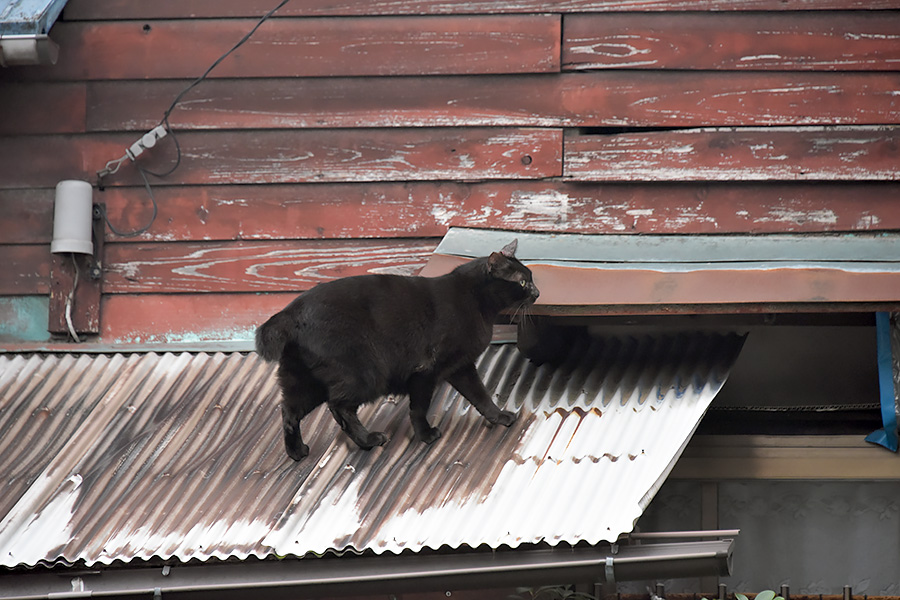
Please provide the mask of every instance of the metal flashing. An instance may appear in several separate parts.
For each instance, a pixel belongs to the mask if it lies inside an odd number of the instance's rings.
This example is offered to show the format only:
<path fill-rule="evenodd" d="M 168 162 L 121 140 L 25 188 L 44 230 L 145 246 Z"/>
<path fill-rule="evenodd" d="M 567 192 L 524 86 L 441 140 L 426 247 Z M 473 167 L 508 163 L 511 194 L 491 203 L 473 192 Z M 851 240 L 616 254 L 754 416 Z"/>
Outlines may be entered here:
<path fill-rule="evenodd" d="M 576 310 L 579 314 L 629 312 L 631 306 L 644 313 L 679 310 L 683 312 L 748 311 L 756 307 L 770 307 L 779 311 L 858 310 L 885 309 L 900 303 L 900 236 L 895 234 L 851 235 L 708 235 L 704 236 L 547 234 L 454 228 L 448 232 L 423 270 L 422 275 L 438 276 L 473 258 L 494 251 L 515 237 L 519 240 L 517 257 L 532 270 L 536 282 L 542 293 L 535 306 L 537 312 L 552 314 Z"/>

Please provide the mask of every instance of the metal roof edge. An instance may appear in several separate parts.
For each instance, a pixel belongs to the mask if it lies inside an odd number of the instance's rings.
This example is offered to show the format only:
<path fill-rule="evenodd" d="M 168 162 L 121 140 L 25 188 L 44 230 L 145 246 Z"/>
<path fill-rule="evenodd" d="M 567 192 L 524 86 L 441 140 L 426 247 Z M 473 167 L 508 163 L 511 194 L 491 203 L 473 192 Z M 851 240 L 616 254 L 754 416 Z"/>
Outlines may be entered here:
<path fill-rule="evenodd" d="M 695 235 L 673 234 L 593 234 L 531 232 L 451 227 L 433 253 L 470 258 L 485 255 L 518 238 L 517 258 L 527 264 L 532 262 L 597 263 L 658 263 L 663 264 L 686 263 L 734 263 L 773 262 L 777 263 L 864 262 L 896 262 L 900 252 L 900 235 L 893 233 L 840 233 L 806 234 L 787 233 L 769 234 L 713 234 Z"/>
<path fill-rule="evenodd" d="M 380 591 L 437 591 L 449 589 L 498 587 L 551 584 L 561 581 L 611 582 L 702 575 L 729 575 L 731 571 L 735 531 L 702 533 L 727 535 L 721 539 L 651 543 L 608 548 L 584 547 L 398 556 L 285 559 L 250 562 L 94 570 L 71 570 L 71 575 L 57 570 L 4 577 L 0 600 L 33 600 L 63 597 L 125 596 L 191 592 L 194 597 L 212 597 L 228 591 L 266 590 L 283 594 L 313 590 L 317 593 L 370 594 Z"/>
<path fill-rule="evenodd" d="M 11 0 L 7 5 L 4 10 L 0 10 L 0 37 L 5 37 L 13 35 L 20 35 L 37 36 L 48 33 L 65 7 L 67 0 Z"/>

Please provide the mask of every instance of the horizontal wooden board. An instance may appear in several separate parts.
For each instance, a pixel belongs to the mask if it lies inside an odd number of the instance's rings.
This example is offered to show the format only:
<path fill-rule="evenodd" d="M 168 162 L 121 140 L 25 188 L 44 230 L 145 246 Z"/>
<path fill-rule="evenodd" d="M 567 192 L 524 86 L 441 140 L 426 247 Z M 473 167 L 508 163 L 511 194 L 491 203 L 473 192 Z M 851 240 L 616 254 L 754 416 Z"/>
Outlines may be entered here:
<path fill-rule="evenodd" d="M 21 83 L 4 81 L 0 71 L 0 114 L 4 115 L 0 120 L 0 135 L 52 133 L 77 133 L 86 131 L 86 85 L 82 83 Z"/>
<path fill-rule="evenodd" d="M 717 11 L 766 10 L 779 11 L 845 9 L 881 9 L 900 8 L 900 3 L 895 0 L 560 0 L 468 0 L 451 2 L 446 0 L 305 0 L 301 2 L 289 2 L 277 14 L 283 16 L 308 16 L 438 14 L 483 14 L 549 12 L 683 11 Z M 152 2 L 135 2 L 131 0 L 69 0 L 64 13 L 66 19 L 75 20 L 237 17 L 259 17 L 278 5 L 276 0 L 219 0 L 213 3 L 206 0 L 156 0 Z"/>
<path fill-rule="evenodd" d="M 565 176 L 576 180 L 591 181 L 686 181 L 690 180 L 743 181 L 766 180 L 897 180 L 900 176 L 900 142 L 896 128 L 797 128 L 793 129 L 723 129 L 570 136 L 566 139 Z"/>
<path fill-rule="evenodd" d="M 806 70 L 896 70 L 900 57 L 900 12 L 825 12 L 817 11 L 784 15 L 776 13 L 721 13 L 569 15 L 565 17 L 562 64 L 566 69 L 641 68 L 651 69 Z"/>
<path fill-rule="evenodd" d="M 44 294 L 49 294 L 50 259 L 51 255 L 49 245 L 0 245 L 0 273 L 0 296 L 10 296 Z"/>
<path fill-rule="evenodd" d="M 252 242 L 164 244 L 110 244 L 105 255 L 104 293 L 162 293 L 302 291 L 322 282 L 341 277 L 371 273 L 416 274 L 423 266 L 439 241 L 431 239 L 408 239 L 404 240 L 362 240 L 298 242 Z"/>
<path fill-rule="evenodd" d="M 254 330 L 272 315 L 286 306 L 297 294 L 293 292 L 266 294 L 150 294 L 130 295 L 120 294 L 103 296 L 101 307 L 101 329 L 100 342 L 114 344 L 192 343 L 207 341 L 253 340 Z"/>
<path fill-rule="evenodd" d="M 897 101 L 897 75 L 893 73 L 842 73 L 594 71 L 548 75 L 429 77 L 329 78 L 210 80 L 193 89 L 171 115 L 170 123 L 178 129 L 323 128 L 441 126 L 692 127 L 707 126 L 900 124 L 900 105 Z M 90 131 L 146 131 L 157 125 L 166 109 L 185 86 L 185 81 L 90 82 L 89 86 L 87 120 Z"/>
<path fill-rule="evenodd" d="M 559 71 L 561 26 L 559 15 L 494 15 L 475 18 L 449 16 L 319 19 L 274 19 L 262 25 L 250 39 L 212 71 L 209 77 L 293 77 L 308 76 L 552 72 Z M 253 28 L 255 21 L 242 19 L 217 20 L 131 21 L 84 23 L 61 22 L 54 27 L 54 37 L 63 49 L 56 65 L 10 69 L 14 77 L 43 80 L 154 79 L 197 77 Z"/>
<path fill-rule="evenodd" d="M 31 188 L 19 190 L 0 190 L 0 244 L 49 244 L 52 237 L 55 188 Z"/>
<path fill-rule="evenodd" d="M 251 184 L 308 182 L 542 178 L 561 175 L 562 131 L 550 129 L 458 128 L 407 129 L 236 131 L 193 132 L 178 134 L 182 155 L 181 166 L 165 182 L 188 184 Z M 96 172 L 112 159 L 118 159 L 135 140 L 134 134 L 97 134 L 86 136 L 21 136 L 0 138 L 0 188 L 50 187 L 67 178 L 96 180 Z M 170 137 L 140 158 L 143 168 L 163 173 L 174 163 L 175 149 Z M 141 185 L 141 179 L 133 164 L 127 162 L 118 173 L 105 179 L 106 185 Z"/>
<path fill-rule="evenodd" d="M 451 226 L 548 232 L 674 234 L 820 232 L 864 232 L 900 230 L 900 182 L 760 183 L 704 183 L 682 182 L 653 184 L 575 183 L 557 180 L 466 183 L 436 182 L 239 186 L 158 186 L 153 189 L 159 204 L 159 217 L 138 240 L 151 242 L 248 240 L 442 237 Z M 52 232 L 54 189 L 0 191 L 0 239 L 12 244 L 49 244 Z M 143 187 L 118 187 L 95 193 L 94 200 L 105 204 L 112 224 L 121 231 L 133 231 L 146 224 L 150 214 L 149 200 Z M 119 240 L 107 227 L 107 240 Z"/>

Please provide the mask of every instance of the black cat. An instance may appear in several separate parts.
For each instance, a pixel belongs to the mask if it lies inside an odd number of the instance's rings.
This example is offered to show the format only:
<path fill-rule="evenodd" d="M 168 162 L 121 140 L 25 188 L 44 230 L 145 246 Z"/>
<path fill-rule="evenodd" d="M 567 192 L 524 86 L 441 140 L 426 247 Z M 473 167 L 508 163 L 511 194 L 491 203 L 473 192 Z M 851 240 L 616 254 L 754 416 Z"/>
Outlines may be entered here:
<path fill-rule="evenodd" d="M 278 377 L 282 392 L 283 435 L 288 456 L 299 461 L 309 453 L 298 426 L 303 417 L 324 402 L 344 431 L 358 446 L 366 450 L 389 441 L 385 433 L 368 431 L 357 418 L 357 407 L 387 394 L 409 394 L 411 420 L 416 436 L 429 445 L 441 436 L 439 429 L 429 426 L 426 417 L 436 385 L 445 379 L 458 391 L 492 424 L 512 425 L 516 414 L 497 408 L 476 372 L 475 361 L 491 341 L 493 323 L 501 311 L 528 306 L 540 295 L 529 270 L 515 258 L 516 240 L 499 251 L 467 263 L 442 276 L 432 278 L 394 275 L 363 275 L 330 281 L 305 292 L 256 330 L 256 351 L 267 361 L 279 361 Z"/>

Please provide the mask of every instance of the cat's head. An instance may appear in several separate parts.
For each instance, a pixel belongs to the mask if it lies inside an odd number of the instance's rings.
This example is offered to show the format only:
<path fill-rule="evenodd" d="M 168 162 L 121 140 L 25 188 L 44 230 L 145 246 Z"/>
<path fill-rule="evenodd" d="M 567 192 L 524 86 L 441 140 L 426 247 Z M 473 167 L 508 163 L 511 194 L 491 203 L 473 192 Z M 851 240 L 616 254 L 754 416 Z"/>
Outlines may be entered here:
<path fill-rule="evenodd" d="M 494 252 L 487 257 L 487 269 L 490 277 L 502 284 L 502 290 L 504 301 L 508 299 L 507 307 L 512 307 L 518 305 L 534 303 L 539 296 L 539 291 L 533 280 L 531 271 L 514 256 L 517 249 L 517 239 L 513 241 L 505 246 L 498 252 Z"/>

